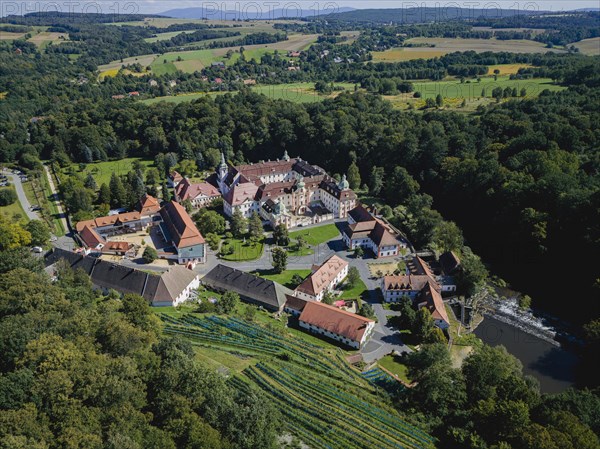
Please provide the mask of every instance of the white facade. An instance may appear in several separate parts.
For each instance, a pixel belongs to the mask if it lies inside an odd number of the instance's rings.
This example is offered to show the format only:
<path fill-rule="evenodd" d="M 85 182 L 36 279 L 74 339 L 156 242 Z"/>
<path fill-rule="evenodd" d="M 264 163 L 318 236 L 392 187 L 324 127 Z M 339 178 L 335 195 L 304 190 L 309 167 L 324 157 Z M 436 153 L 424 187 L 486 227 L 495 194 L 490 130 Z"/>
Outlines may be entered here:
<path fill-rule="evenodd" d="M 347 263 L 343 268 L 323 289 L 315 296 L 309 294 L 298 290 L 295 291 L 295 296 L 302 299 L 309 300 L 315 300 L 321 302 L 324 296 L 326 291 L 332 291 L 347 277 L 349 268 Z"/>
<path fill-rule="evenodd" d="M 370 336 L 374 328 L 375 322 L 369 322 L 365 331 L 360 341 L 352 340 L 348 338 L 338 334 L 329 331 L 314 325 L 305 322 L 301 320 L 299 320 L 300 327 L 305 329 L 312 333 L 322 335 L 345 344 L 353 348 L 358 349 L 363 345 Z"/>

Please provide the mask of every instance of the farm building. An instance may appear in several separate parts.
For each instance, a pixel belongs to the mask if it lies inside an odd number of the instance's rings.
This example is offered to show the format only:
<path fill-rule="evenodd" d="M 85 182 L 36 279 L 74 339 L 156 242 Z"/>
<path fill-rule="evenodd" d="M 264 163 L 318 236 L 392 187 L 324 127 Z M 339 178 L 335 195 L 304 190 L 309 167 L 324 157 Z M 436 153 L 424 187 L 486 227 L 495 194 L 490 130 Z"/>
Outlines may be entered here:
<path fill-rule="evenodd" d="M 81 269 L 89 276 L 94 287 L 106 294 L 109 290 L 114 290 L 123 294 L 136 294 L 145 298 L 152 306 L 176 306 L 188 300 L 199 285 L 199 275 L 188 269 L 181 266 L 174 266 L 160 276 L 109 262 L 97 258 L 55 248 L 45 259 L 46 270 L 52 277 L 57 274 L 57 263 L 62 260 L 72 269 Z"/>
<path fill-rule="evenodd" d="M 351 313 L 323 303 L 307 300 L 298 318 L 300 327 L 307 330 L 312 333 L 324 336 L 342 343 L 356 349 L 360 349 L 371 335 L 375 325 L 373 320 Z"/>
<path fill-rule="evenodd" d="M 242 300 L 255 304 L 271 311 L 282 311 L 286 302 L 286 296 L 293 296 L 293 292 L 289 289 L 273 281 L 262 278 L 258 276 L 219 264 L 209 272 L 201 279 L 201 283 L 218 292 L 232 291 L 238 294 Z"/>

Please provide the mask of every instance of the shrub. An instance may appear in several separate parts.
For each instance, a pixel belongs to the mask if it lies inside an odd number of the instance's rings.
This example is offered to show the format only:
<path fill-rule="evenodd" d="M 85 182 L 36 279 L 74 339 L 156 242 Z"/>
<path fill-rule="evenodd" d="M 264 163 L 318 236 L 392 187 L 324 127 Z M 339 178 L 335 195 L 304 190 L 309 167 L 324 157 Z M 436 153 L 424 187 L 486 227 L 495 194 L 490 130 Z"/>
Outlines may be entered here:
<path fill-rule="evenodd" d="M 13 190 L 9 189 L 2 189 L 4 190 L 0 190 L 0 206 L 7 206 L 13 204 L 17 200 L 17 196 L 15 192 Z"/>

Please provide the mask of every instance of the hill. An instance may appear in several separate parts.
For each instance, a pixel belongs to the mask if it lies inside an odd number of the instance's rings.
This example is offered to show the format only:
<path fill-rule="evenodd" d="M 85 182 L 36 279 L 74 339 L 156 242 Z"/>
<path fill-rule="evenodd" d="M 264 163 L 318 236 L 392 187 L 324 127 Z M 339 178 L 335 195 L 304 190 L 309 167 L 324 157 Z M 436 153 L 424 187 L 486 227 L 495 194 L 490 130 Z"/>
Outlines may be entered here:
<path fill-rule="evenodd" d="M 267 8 L 263 11 L 259 11 L 253 7 L 245 7 L 240 10 L 219 10 L 212 8 L 198 7 L 171 9 L 160 14 L 160 15 L 175 18 L 196 19 L 200 19 L 204 18 L 218 20 L 232 20 L 233 18 L 243 20 L 270 20 L 284 18 L 306 18 L 325 15 L 332 13 L 332 9 L 327 9 L 323 11 L 312 9 L 301 9 L 291 6 L 290 7 L 273 9 Z M 343 7 L 334 9 L 334 13 L 336 14 L 354 11 L 355 8 Z"/>
<path fill-rule="evenodd" d="M 454 7 L 441 8 L 431 7 L 419 7 L 415 8 L 364 9 L 362 9 L 332 14 L 327 17 L 327 21 L 357 22 L 355 23 L 389 23 L 410 24 L 419 23 L 442 22 L 454 20 L 470 20 L 481 17 L 492 19 L 510 18 L 522 15 L 530 15 L 532 12 L 506 9 L 493 10 L 487 9 L 477 9 Z M 537 15 L 541 11 L 536 11 Z"/>

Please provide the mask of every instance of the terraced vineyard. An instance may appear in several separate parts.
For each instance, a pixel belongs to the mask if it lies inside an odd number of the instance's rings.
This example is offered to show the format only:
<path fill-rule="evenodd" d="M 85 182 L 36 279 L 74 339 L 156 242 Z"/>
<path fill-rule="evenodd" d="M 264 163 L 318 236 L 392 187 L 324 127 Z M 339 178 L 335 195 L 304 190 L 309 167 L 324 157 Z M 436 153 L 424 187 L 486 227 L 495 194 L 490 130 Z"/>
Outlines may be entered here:
<path fill-rule="evenodd" d="M 301 340 L 291 338 L 236 318 L 224 318 L 215 316 L 201 317 L 188 314 L 178 318 L 161 314 L 165 333 L 188 338 L 194 345 L 216 349 L 231 353 L 254 356 L 259 361 L 230 378 L 229 382 L 235 387 L 244 391 L 258 388 L 264 391 L 279 408 L 288 431 L 296 435 L 312 448 L 399 448 L 433 448 L 433 439 L 419 428 L 407 422 L 389 403 L 389 399 L 383 389 L 379 388 L 370 374 L 363 375 L 345 362 L 342 351 L 336 348 L 328 350 Z"/>

